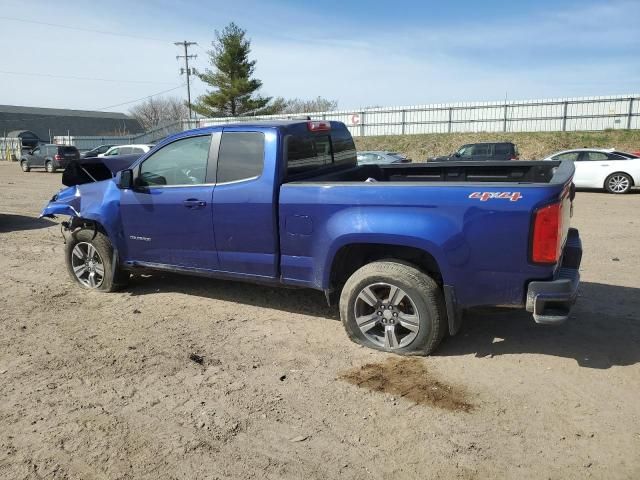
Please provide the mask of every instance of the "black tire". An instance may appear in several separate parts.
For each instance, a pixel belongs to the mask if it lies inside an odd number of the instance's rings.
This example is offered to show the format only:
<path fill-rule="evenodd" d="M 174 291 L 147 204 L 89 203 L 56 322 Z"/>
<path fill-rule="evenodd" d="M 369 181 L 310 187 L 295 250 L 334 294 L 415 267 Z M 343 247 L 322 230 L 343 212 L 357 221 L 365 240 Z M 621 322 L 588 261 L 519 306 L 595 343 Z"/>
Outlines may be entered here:
<path fill-rule="evenodd" d="M 604 183 L 604 187 L 607 192 L 613 194 L 624 194 L 629 193 L 633 185 L 633 180 L 628 174 L 620 172 L 616 172 L 608 176 Z"/>
<path fill-rule="evenodd" d="M 45 166 L 46 171 L 49 173 L 55 173 L 56 171 L 56 169 L 52 161 L 46 161 Z"/>
<path fill-rule="evenodd" d="M 112 245 L 108 237 L 100 231 L 95 231 L 91 227 L 74 231 L 67 240 L 65 248 L 65 261 L 68 273 L 73 281 L 84 288 L 101 292 L 110 292 L 118 290 L 127 284 L 129 276 L 128 272 L 122 270 L 117 264 L 118 260 L 115 257 Z M 74 257 L 74 250 L 78 245 L 80 250 L 84 249 L 86 245 L 91 245 L 96 251 L 100 261 L 95 263 L 102 266 L 103 273 L 98 285 L 91 286 L 79 278 L 74 271 L 74 263 L 83 263 L 78 257 Z"/>
<path fill-rule="evenodd" d="M 20 164 L 22 171 L 26 173 L 30 172 L 30 168 L 27 161 L 23 160 Z"/>
<path fill-rule="evenodd" d="M 340 299 L 340 316 L 346 331 L 352 341 L 367 347 L 403 355 L 428 355 L 437 347 L 447 331 L 447 320 L 442 291 L 433 279 L 413 266 L 392 261 L 377 261 L 363 266 L 348 279 L 342 291 Z M 419 329 L 412 340 L 411 333 L 396 319 L 393 336 L 397 340 L 402 337 L 395 335 L 400 330 L 409 332 L 404 338 L 410 342 L 402 346 L 402 341 L 396 342 L 396 346 L 390 348 L 385 329 L 390 325 L 383 325 L 385 316 L 384 309 L 393 309 L 393 302 L 387 302 L 387 306 L 374 307 L 363 304 L 361 295 L 366 287 L 383 289 L 387 286 L 399 288 L 404 295 L 398 308 L 404 303 L 410 311 L 414 310 L 418 317 L 416 323 Z M 356 321 L 356 313 L 361 306 L 372 309 L 372 313 L 363 314 L 360 318 L 369 317 L 373 318 L 367 325 L 377 322 L 370 330 L 371 334 L 363 332 Z M 375 334 L 382 329 L 383 345 Z M 379 317 L 381 308 L 384 314 Z M 389 297 L 393 296 L 389 289 Z M 399 311 L 400 316 L 406 314 Z"/>

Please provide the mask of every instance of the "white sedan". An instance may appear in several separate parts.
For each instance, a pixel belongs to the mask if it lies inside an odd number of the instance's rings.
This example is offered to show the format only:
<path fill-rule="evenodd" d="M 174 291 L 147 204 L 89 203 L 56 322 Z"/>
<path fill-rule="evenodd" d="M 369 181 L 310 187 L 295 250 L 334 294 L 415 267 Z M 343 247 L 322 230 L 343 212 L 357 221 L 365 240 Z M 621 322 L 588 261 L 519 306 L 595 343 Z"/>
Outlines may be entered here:
<path fill-rule="evenodd" d="M 117 145 L 110 148 L 103 154 L 99 154 L 98 157 L 104 157 L 121 155 L 138 154 L 142 155 L 142 154 L 146 153 L 152 149 L 154 145 L 142 144 L 131 144 L 129 145 Z"/>
<path fill-rule="evenodd" d="M 617 151 L 613 149 L 588 149 L 584 148 L 558 152 L 549 156 L 543 160 L 574 160 L 575 167 L 574 184 L 579 188 L 591 188 L 604 189 L 610 193 L 619 194 L 627 193 L 635 186 L 640 186 L 640 157 L 633 154 Z"/>

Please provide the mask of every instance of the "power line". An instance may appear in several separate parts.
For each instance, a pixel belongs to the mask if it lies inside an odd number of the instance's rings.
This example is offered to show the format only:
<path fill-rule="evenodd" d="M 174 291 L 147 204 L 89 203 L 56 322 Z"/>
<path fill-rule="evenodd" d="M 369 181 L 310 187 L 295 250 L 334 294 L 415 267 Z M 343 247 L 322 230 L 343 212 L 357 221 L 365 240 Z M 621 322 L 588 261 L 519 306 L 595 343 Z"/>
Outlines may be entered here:
<path fill-rule="evenodd" d="M 153 81 L 131 80 L 110 79 L 89 77 L 84 77 L 63 75 L 44 73 L 27 72 L 5 71 L 0 71 L 0 74 L 43 77 L 79 80 L 97 81 L 106 82 L 123 83 L 146 84 L 161 84 L 168 85 L 173 83 L 171 82 L 159 82 Z"/>
<path fill-rule="evenodd" d="M 189 42 L 185 40 L 181 42 L 174 42 L 174 45 L 184 47 L 184 55 L 180 55 L 176 56 L 176 59 L 184 58 L 185 62 L 185 68 L 181 69 L 181 73 L 186 72 L 187 86 L 188 103 L 189 115 L 189 119 L 193 118 L 192 117 L 191 99 L 190 86 L 190 75 L 196 72 L 194 68 L 192 73 L 189 67 L 189 59 L 193 59 L 197 58 L 197 55 L 188 55 L 188 48 L 198 44 L 195 42 Z"/>
<path fill-rule="evenodd" d="M 156 38 L 130 34 L 119 33 L 94 29 L 60 24 L 54 23 L 44 22 L 33 20 L 14 17 L 0 16 L 0 19 L 19 22 L 67 29 L 88 32 L 96 34 L 100 34 L 107 35 L 124 37 L 161 42 L 165 44 L 169 42 Z"/>
<path fill-rule="evenodd" d="M 95 110 L 104 110 L 121 106 L 133 103 L 144 100 L 166 93 L 179 89 L 184 87 L 184 83 L 180 85 L 170 89 L 155 93 L 151 95 L 133 100 L 114 105 L 102 107 Z"/>

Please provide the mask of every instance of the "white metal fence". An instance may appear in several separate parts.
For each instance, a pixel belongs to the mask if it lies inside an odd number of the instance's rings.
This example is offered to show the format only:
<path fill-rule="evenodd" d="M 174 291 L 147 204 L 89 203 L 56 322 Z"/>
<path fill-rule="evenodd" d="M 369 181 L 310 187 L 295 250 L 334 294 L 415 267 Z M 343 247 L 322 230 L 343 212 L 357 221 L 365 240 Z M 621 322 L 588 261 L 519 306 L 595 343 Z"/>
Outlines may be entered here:
<path fill-rule="evenodd" d="M 399 135 L 437 133 L 494 132 L 583 131 L 613 129 L 640 129 L 640 94 L 631 95 L 495 102 L 458 103 L 348 110 L 329 112 L 315 112 L 307 114 L 312 118 L 343 121 L 354 136 Z M 271 115 L 269 116 L 201 119 L 198 123 L 203 126 L 245 121 L 290 118 L 295 116 Z"/>
<path fill-rule="evenodd" d="M 611 129 L 640 129 L 640 94 L 515 101 L 456 103 L 357 109 L 303 114 L 315 119 L 343 121 L 354 136 L 398 135 L 438 133 L 491 132 L 593 131 Z M 92 148 L 101 144 L 154 143 L 171 134 L 197 127 L 260 120 L 298 118 L 302 115 L 269 115 L 265 116 L 210 118 L 204 118 L 174 122 L 136 136 L 66 136 L 54 137 L 54 142 L 62 144 L 73 144 L 82 150 Z"/>

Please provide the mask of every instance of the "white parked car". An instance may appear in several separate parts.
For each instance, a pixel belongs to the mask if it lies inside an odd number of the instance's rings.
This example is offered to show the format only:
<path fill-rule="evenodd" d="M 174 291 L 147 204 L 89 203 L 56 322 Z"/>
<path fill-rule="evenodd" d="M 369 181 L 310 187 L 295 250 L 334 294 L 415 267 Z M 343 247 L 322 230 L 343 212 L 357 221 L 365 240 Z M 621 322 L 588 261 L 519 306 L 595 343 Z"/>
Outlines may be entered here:
<path fill-rule="evenodd" d="M 120 155 L 137 154 L 141 155 L 148 152 L 152 149 L 154 145 L 148 144 L 131 144 L 129 145 L 119 145 L 113 146 L 107 150 L 104 154 L 99 154 L 98 157 L 104 157 Z"/>
<path fill-rule="evenodd" d="M 610 193 L 619 194 L 627 193 L 635 186 L 640 186 L 640 159 L 637 155 L 618 151 L 614 149 L 591 149 L 583 148 L 556 152 L 543 160 L 573 160 L 575 167 L 574 184 L 579 188 L 591 188 L 604 189 Z"/>

